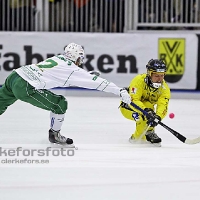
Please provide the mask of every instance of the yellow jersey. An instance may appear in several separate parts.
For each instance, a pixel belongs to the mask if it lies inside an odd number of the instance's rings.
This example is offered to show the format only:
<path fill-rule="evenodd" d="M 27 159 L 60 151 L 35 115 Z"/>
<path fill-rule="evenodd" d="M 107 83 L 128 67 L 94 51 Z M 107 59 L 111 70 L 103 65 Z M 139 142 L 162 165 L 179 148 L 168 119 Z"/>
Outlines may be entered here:
<path fill-rule="evenodd" d="M 149 107 L 155 107 L 156 105 L 156 114 L 161 117 L 162 120 L 166 115 L 167 113 L 169 100 L 171 96 L 170 88 L 169 87 L 165 81 L 164 79 L 162 85 L 162 86 L 158 88 L 153 88 L 147 85 L 147 83 L 145 81 L 147 74 L 140 74 L 133 78 L 130 84 L 129 89 L 129 93 L 132 99 L 133 104 L 134 103 L 143 109 L 145 109 L 149 103 Z M 133 107 L 131 106 L 129 107 L 139 113 L 142 113 L 137 110 Z"/>

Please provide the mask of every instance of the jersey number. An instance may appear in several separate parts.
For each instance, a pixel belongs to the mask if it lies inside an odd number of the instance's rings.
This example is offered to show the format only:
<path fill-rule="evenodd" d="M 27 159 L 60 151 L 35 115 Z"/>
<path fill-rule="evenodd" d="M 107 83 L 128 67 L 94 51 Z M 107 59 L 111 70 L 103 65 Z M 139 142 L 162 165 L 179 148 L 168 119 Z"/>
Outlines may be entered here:
<path fill-rule="evenodd" d="M 52 68 L 58 65 L 58 63 L 51 59 L 47 59 L 47 60 L 41 62 L 36 65 L 40 68 Z"/>

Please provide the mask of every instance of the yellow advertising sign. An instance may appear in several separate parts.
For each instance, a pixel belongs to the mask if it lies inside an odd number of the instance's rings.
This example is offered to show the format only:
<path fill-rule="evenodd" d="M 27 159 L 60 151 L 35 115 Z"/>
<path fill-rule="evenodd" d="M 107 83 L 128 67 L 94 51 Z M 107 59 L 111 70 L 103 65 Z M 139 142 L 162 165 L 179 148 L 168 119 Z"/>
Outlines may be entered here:
<path fill-rule="evenodd" d="M 179 81 L 184 73 L 185 69 L 185 39 L 183 38 L 161 38 L 160 37 L 158 46 L 159 58 L 162 59 L 164 61 L 167 67 L 166 78 L 168 82 L 175 82 Z"/>

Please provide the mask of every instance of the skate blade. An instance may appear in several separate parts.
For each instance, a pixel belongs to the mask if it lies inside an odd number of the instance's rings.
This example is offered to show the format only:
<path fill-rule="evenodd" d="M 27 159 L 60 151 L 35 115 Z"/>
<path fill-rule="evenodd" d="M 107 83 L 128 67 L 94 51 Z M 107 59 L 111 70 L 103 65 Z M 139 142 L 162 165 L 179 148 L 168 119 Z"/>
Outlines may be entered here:
<path fill-rule="evenodd" d="M 149 142 L 148 143 L 155 147 L 161 147 L 161 142 L 157 143 L 153 143 Z"/>
<path fill-rule="evenodd" d="M 161 143 L 152 143 L 145 140 L 135 140 L 137 139 L 134 140 L 130 138 L 129 137 L 129 142 L 132 144 L 137 144 L 135 145 L 140 144 L 141 144 L 145 146 L 154 147 L 161 147 Z"/>
<path fill-rule="evenodd" d="M 51 148 L 70 148 L 78 150 L 77 149 L 79 148 L 77 147 L 73 144 L 60 144 L 54 143 L 50 143 Z"/>
<path fill-rule="evenodd" d="M 129 142 L 132 144 L 148 144 L 147 141 L 143 140 L 138 140 L 129 138 Z"/>

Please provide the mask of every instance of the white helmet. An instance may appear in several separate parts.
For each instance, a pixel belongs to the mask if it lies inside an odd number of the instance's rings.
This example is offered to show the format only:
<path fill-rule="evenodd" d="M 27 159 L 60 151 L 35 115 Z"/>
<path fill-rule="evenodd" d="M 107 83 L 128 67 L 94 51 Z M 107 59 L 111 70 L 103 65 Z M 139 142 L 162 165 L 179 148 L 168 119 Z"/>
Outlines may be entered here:
<path fill-rule="evenodd" d="M 72 61 L 76 64 L 77 63 L 79 65 L 83 64 L 84 60 L 84 48 L 80 45 L 73 43 L 71 43 L 65 47 L 64 50 L 64 56 L 68 59 Z"/>

